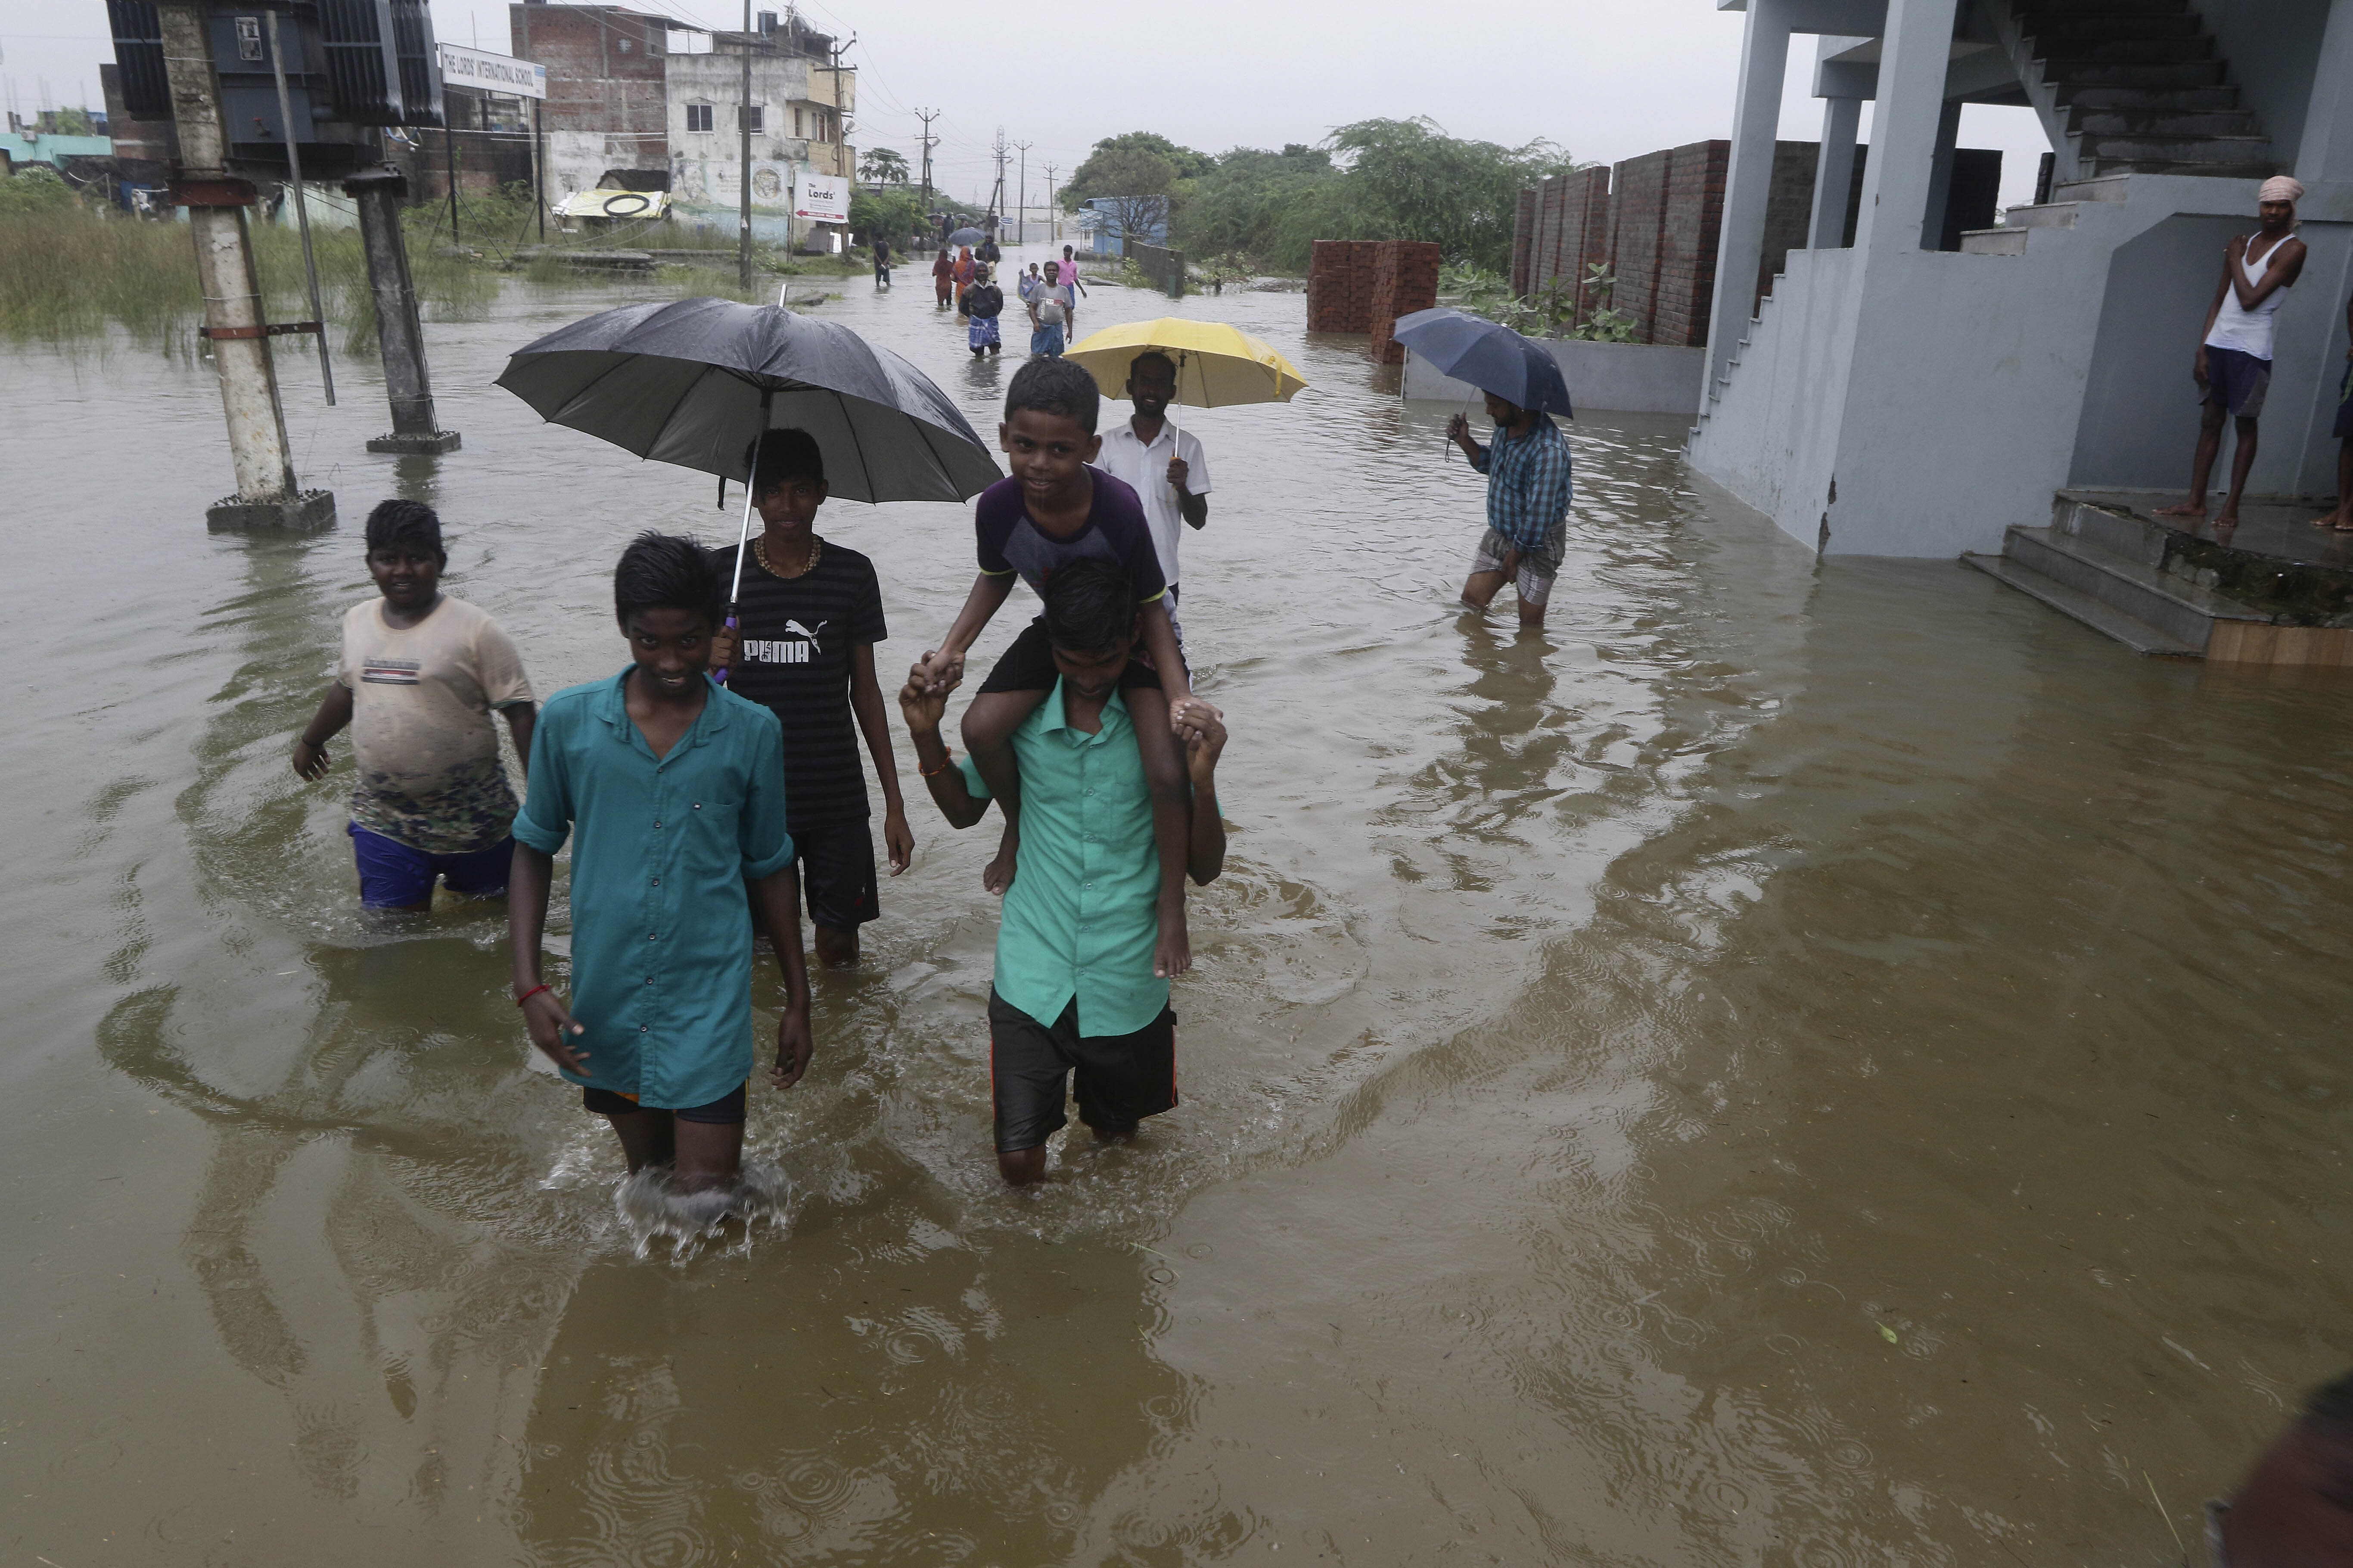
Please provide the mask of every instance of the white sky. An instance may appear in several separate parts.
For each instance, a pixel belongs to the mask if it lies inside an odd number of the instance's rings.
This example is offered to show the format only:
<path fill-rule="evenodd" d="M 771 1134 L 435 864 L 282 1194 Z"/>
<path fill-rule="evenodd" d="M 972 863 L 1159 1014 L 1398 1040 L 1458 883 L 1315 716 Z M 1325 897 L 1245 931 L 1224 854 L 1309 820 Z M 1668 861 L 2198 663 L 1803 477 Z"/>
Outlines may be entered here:
<path fill-rule="evenodd" d="M 1707 0 L 1552 0 L 1551 4 L 1443 13 L 1400 0 L 1187 0 L 1185 5 L 1065 0 L 1039 10 L 929 0 L 806 0 L 802 11 L 816 26 L 860 40 L 846 60 L 861 68 L 856 144 L 917 151 L 915 108 L 940 110 L 934 182 L 969 199 L 984 195 L 993 174 L 987 150 L 1000 124 L 1009 140 L 1030 140 L 1031 201 L 1042 204 L 1045 165 L 1069 173 L 1100 136 L 1148 128 L 1205 151 L 1317 141 L 1334 126 L 1367 117 L 1427 115 L 1453 134 L 1514 144 L 1545 137 L 1582 159 L 1610 161 L 1729 133 L 1743 17 Z M 0 86 L 17 112 L 100 100 L 96 65 L 111 58 L 103 0 L 0 0 Z M 1971 108 L 1965 112 L 1963 143 L 2005 151 L 2005 202 L 2029 200 L 2042 138 L 2029 110 Z M 432 0 L 437 33 L 443 41 L 508 50 L 507 5 L 495 0 Z M 1819 104 L 1810 98 L 1811 40 L 1796 41 L 1781 134 L 1807 141 L 1819 136 Z M 741 26 L 743 7 L 718 0 L 635 0 L 638 8 L 709 26 Z M 1041 56 L 1034 21 L 1050 15 L 1058 47 Z M 754 0 L 755 8 L 782 8 L 782 0 Z"/>

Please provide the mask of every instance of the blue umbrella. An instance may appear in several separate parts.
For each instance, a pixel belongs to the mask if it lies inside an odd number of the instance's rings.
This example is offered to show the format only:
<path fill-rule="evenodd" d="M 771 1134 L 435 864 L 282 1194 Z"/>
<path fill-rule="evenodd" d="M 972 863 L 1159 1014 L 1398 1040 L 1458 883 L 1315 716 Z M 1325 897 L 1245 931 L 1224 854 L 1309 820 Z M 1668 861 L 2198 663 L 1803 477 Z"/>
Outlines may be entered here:
<path fill-rule="evenodd" d="M 977 245 L 987 238 L 986 232 L 977 227 L 965 226 L 955 230 L 948 236 L 944 243 L 954 246 Z"/>
<path fill-rule="evenodd" d="M 1450 307 L 1419 310 L 1398 319 L 1392 332 L 1395 339 L 1445 374 L 1522 407 L 1574 418 L 1569 395 L 1556 360 L 1546 346 L 1496 322 Z"/>

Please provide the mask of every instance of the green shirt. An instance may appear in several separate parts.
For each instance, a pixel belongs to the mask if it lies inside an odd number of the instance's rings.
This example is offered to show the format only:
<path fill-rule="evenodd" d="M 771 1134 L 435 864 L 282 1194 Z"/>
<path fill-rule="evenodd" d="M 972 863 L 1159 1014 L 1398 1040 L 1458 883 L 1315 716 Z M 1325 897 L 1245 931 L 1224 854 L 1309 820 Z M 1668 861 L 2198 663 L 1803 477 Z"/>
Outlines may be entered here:
<path fill-rule="evenodd" d="M 1156 1019 L 1168 1004 L 1169 982 L 1155 976 L 1159 870 L 1149 793 L 1131 718 L 1122 696 L 1106 701 L 1096 734 L 1071 728 L 1066 721 L 1061 681 L 1015 732 L 1011 742 L 1021 774 L 1021 837 L 1018 874 L 1003 903 L 994 986 L 1008 1003 L 1050 1026 L 1075 996 L 1082 1037 L 1135 1033 Z M 961 763 L 968 792 L 982 799 L 990 794 L 967 756 Z"/>
<path fill-rule="evenodd" d="M 590 1057 L 588 1076 L 565 1076 L 665 1110 L 702 1106 L 744 1086 L 754 1066 L 749 981 L 753 943 L 744 882 L 769 876 L 790 862 L 794 846 L 786 829 L 781 724 L 769 710 L 712 684 L 702 713 L 664 758 L 657 758 L 626 710 L 625 687 L 633 665 L 608 680 L 567 688 L 551 698 L 537 722 L 526 796 L 512 829 L 515 839 L 552 857 L 572 837 L 572 1014 L 586 1031 L 575 1044 Z"/>

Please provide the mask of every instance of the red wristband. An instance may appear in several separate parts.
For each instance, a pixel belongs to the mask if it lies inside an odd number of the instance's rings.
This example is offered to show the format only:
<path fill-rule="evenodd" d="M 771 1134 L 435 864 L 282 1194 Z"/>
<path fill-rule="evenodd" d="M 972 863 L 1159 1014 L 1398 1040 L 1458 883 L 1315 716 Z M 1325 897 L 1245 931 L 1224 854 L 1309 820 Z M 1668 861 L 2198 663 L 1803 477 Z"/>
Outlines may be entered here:
<path fill-rule="evenodd" d="M 515 999 L 515 1005 L 519 1009 L 533 996 L 542 993 L 553 991 L 553 986 L 549 984 L 542 984 L 527 991 Z"/>

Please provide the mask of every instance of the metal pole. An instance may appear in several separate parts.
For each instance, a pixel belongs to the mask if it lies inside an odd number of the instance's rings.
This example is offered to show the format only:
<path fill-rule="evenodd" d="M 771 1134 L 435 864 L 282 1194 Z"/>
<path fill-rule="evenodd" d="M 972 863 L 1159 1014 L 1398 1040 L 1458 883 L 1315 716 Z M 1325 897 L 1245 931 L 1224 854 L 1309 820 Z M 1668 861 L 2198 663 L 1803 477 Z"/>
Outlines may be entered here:
<path fill-rule="evenodd" d="M 541 243 L 544 245 L 546 205 L 544 195 L 543 165 L 543 142 L 542 130 L 540 100 L 534 99 L 532 102 L 533 152 L 533 188 L 538 215 L 538 236 Z"/>
<path fill-rule="evenodd" d="M 224 167 L 228 148 L 203 5 L 168 2 L 156 6 L 182 164 L 174 178 L 179 204 L 188 206 L 206 323 L 221 394 L 237 483 L 237 495 L 208 509 L 208 521 L 214 528 L 325 526 L 333 521 L 332 499 L 324 490 L 301 493 L 293 473 L 244 210 L 253 200 L 251 184 L 229 175 Z"/>
<path fill-rule="evenodd" d="M 770 416 L 772 390 L 764 386 L 761 395 L 762 425 L 760 434 L 754 437 L 751 460 L 747 466 L 744 510 L 739 533 L 739 542 L 724 624 L 732 633 L 739 628 L 737 605 L 748 541 L 757 469 L 757 442 L 767 431 Z M 723 668 L 715 679 L 723 685 L 726 678 Z M 721 489 L 723 496 L 723 476 Z"/>
<path fill-rule="evenodd" d="M 751 47 L 753 33 L 752 0 L 744 0 L 744 47 L 741 98 L 739 104 L 740 155 L 739 226 L 739 287 L 748 293 L 752 280 L 751 237 L 752 156 L 751 104 L 753 78 Z"/>
<path fill-rule="evenodd" d="M 317 326 L 317 344 L 325 402 L 331 408 L 336 402 L 311 231 L 308 225 L 299 149 L 280 45 L 276 11 L 265 11 L 264 22 L 286 144 L 306 274 L 311 319 Z"/>
<path fill-rule="evenodd" d="M 454 118 L 448 90 L 445 88 L 442 110 L 444 120 L 445 163 L 448 184 L 448 200 L 452 247 L 459 246 L 459 235 L 456 164 L 454 154 Z"/>

